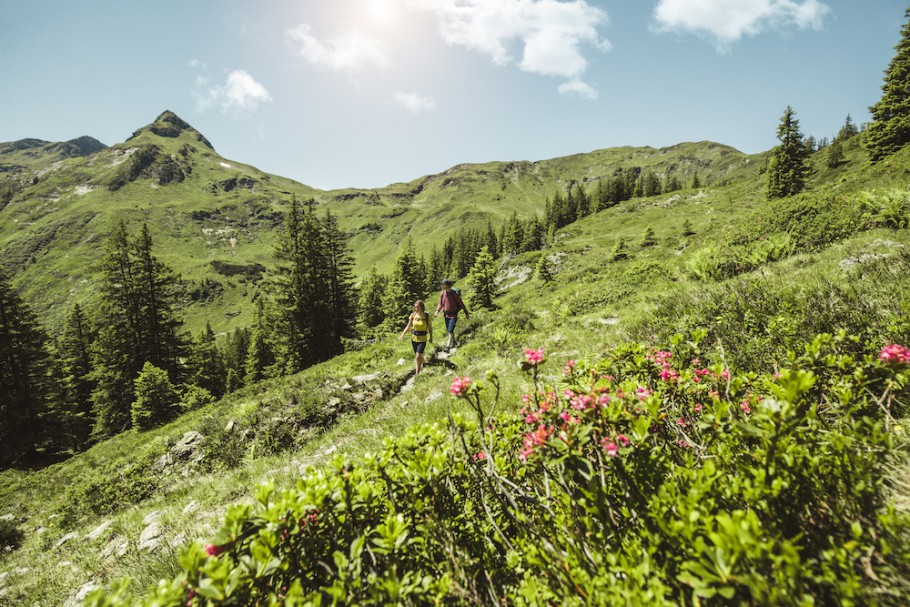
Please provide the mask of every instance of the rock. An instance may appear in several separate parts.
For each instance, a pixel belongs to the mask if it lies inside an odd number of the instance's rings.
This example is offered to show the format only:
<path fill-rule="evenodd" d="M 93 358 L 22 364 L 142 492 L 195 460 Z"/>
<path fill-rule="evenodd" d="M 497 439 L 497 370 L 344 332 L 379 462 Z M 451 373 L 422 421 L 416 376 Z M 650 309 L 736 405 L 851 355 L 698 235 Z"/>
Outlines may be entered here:
<path fill-rule="evenodd" d="M 404 358 L 400 358 L 397 362 L 397 365 L 402 366 L 403 366 L 406 362 Z"/>
<path fill-rule="evenodd" d="M 368 374 L 366 375 L 361 375 L 353 377 L 353 381 L 360 383 L 366 383 L 377 380 L 379 378 L 379 374 Z"/>
<path fill-rule="evenodd" d="M 349 391 L 353 389 L 353 386 L 349 383 L 346 382 L 340 389 L 343 391 Z"/>
<path fill-rule="evenodd" d="M 198 507 L 198 503 L 194 500 L 191 500 L 184 508 L 182 512 L 184 514 L 189 514 L 196 511 Z"/>
<path fill-rule="evenodd" d="M 74 597 L 73 597 L 64 604 L 64 607 L 74 607 L 78 605 L 82 605 L 88 594 L 100 587 L 98 583 L 94 581 L 89 581 L 81 586 Z"/>
<path fill-rule="evenodd" d="M 847 258 L 838 263 L 839 268 L 845 271 L 848 271 L 857 266 L 872 263 L 890 256 L 886 254 L 875 254 L 865 253 L 854 257 Z"/>
<path fill-rule="evenodd" d="M 125 538 L 119 537 L 114 537 L 105 547 L 101 552 L 101 557 L 104 559 L 109 559 L 115 557 L 124 557 L 127 553 L 129 549 L 129 543 Z"/>
<path fill-rule="evenodd" d="M 341 402 L 341 400 L 337 397 L 331 397 L 326 403 L 327 406 L 333 408 L 338 406 Z"/>
<path fill-rule="evenodd" d="M 196 453 L 204 440 L 203 435 L 196 431 L 187 431 L 169 452 L 177 459 L 189 459 Z"/>
<path fill-rule="evenodd" d="M 74 539 L 78 538 L 78 534 L 75 532 L 70 532 L 62 537 L 53 547 L 55 550 L 59 548 L 64 544 Z"/>
<path fill-rule="evenodd" d="M 172 454 L 169 452 L 164 454 L 155 461 L 153 468 L 157 470 L 163 469 L 173 465 L 175 460 Z"/>
<path fill-rule="evenodd" d="M 158 522 L 154 522 L 147 526 L 142 532 L 137 543 L 137 548 L 141 551 L 149 551 L 154 550 L 160 547 L 162 543 L 162 537 L 164 533 L 164 529 Z"/>
<path fill-rule="evenodd" d="M 1 573 L 0 574 L 0 585 L 4 585 L 6 578 L 11 574 L 8 572 L 3 572 Z"/>
<path fill-rule="evenodd" d="M 92 531 L 85 535 L 83 539 L 93 541 L 99 539 L 111 526 L 111 521 L 104 521 L 97 527 Z"/>
<path fill-rule="evenodd" d="M 144 517 L 143 522 L 144 525 L 149 525 L 160 517 L 161 511 L 159 510 L 155 510 Z"/>
<path fill-rule="evenodd" d="M 426 399 L 425 397 L 425 402 L 429 403 L 439 399 L 440 398 L 444 396 L 442 392 L 438 391 L 434 391 L 427 395 Z"/>
<path fill-rule="evenodd" d="M 617 325 L 620 321 L 620 319 L 616 317 L 611 317 L 609 318 L 601 318 L 598 322 L 603 325 L 608 326 Z"/>
<path fill-rule="evenodd" d="M 235 426 L 236 424 L 235 420 L 231 419 L 232 420 L 229 420 L 224 429 L 225 432 L 231 432 Z"/>
<path fill-rule="evenodd" d="M 186 543 L 186 534 L 182 532 L 173 538 L 168 542 L 170 547 L 176 548 L 181 546 Z"/>
<path fill-rule="evenodd" d="M 5 522 L 12 522 L 16 521 L 16 516 L 11 513 L 10 513 L 0 516 L 0 521 Z"/>

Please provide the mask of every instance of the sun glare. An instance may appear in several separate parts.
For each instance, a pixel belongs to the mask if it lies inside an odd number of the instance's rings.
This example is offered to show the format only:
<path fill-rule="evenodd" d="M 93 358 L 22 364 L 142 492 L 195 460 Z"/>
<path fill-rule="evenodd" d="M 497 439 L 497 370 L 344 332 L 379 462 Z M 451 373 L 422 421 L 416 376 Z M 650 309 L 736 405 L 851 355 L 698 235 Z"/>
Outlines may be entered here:
<path fill-rule="evenodd" d="M 388 21 L 392 16 L 395 9 L 395 0 L 368 0 L 368 10 L 371 17 L 376 20 L 381 21 Z"/>

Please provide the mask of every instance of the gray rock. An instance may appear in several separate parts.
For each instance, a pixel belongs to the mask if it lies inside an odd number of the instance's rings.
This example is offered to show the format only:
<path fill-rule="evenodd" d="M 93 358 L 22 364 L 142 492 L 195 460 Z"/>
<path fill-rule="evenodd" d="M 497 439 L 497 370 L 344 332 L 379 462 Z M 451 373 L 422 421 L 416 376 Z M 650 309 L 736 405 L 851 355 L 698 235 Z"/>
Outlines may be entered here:
<path fill-rule="evenodd" d="M 111 526 L 111 521 L 104 521 L 97 527 L 92 531 L 85 535 L 83 539 L 93 541 L 99 539 Z"/>
<path fill-rule="evenodd" d="M 197 453 L 204 439 L 203 435 L 196 431 L 187 431 L 169 452 L 177 459 L 189 459 Z"/>
<path fill-rule="evenodd" d="M 232 420 L 229 420 L 224 429 L 225 432 L 231 432 L 234 428 L 236 424 L 235 420 L 231 419 Z"/>
<path fill-rule="evenodd" d="M 89 581 L 81 586 L 75 595 L 64 604 L 64 607 L 75 607 L 83 604 L 84 600 L 88 595 L 90 593 L 100 587 L 98 583 L 94 581 Z"/>
<path fill-rule="evenodd" d="M 185 507 L 182 512 L 184 514 L 189 514 L 196 511 L 198 507 L 198 503 L 194 500 L 191 500 Z"/>
<path fill-rule="evenodd" d="M 11 513 L 8 513 L 1 516 L 0 517 L 0 521 L 7 522 L 13 522 L 17 520 L 15 515 Z"/>
<path fill-rule="evenodd" d="M 367 374 L 365 375 L 361 375 L 353 377 L 353 381 L 360 383 L 366 383 L 377 380 L 380 376 L 377 374 Z"/>
<path fill-rule="evenodd" d="M 59 548 L 64 544 L 74 539 L 78 538 L 78 534 L 75 532 L 70 532 L 62 537 L 52 548 L 57 549 Z"/>
<path fill-rule="evenodd" d="M 149 525 L 160 517 L 161 511 L 159 510 L 155 510 L 150 513 L 144 517 L 143 522 L 144 525 Z"/>
<path fill-rule="evenodd" d="M 143 530 L 137 543 L 138 550 L 143 551 L 149 551 L 154 550 L 160 547 L 163 541 L 164 529 L 162 525 L 158 522 L 154 522 Z"/>
<path fill-rule="evenodd" d="M 106 560 L 116 557 L 120 558 L 125 556 L 129 549 L 129 543 L 125 538 L 119 537 L 114 537 L 105 547 L 101 552 L 101 557 Z"/>

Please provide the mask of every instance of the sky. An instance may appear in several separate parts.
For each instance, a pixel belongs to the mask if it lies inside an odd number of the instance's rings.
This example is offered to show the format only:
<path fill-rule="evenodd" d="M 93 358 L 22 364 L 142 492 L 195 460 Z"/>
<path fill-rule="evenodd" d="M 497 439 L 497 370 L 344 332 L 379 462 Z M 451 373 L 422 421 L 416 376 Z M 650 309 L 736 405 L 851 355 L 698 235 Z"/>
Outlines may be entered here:
<path fill-rule="evenodd" d="M 119 143 L 169 109 L 202 132 L 222 156 L 321 189 L 380 187 L 443 171 L 457 164 L 545 159 L 619 146 L 668 146 L 687 141 L 713 140 L 752 154 L 774 147 L 777 125 L 787 105 L 793 107 L 804 135 L 833 138 L 849 114 L 858 125 L 869 120 L 868 107 L 880 98 L 882 79 L 905 21 L 906 0 L 419 0 L 159 0 L 152 2 L 109 0 L 0 0 L 0 142 L 32 137 L 59 142 L 88 134 L 108 145 Z"/>

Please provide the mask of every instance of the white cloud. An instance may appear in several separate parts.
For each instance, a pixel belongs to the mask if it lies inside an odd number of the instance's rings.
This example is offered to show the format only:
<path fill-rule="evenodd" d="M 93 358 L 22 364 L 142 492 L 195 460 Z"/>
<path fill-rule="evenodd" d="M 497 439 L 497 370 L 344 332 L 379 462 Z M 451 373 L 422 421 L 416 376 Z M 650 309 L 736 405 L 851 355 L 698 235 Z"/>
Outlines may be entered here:
<path fill-rule="evenodd" d="M 588 84 L 584 82 L 575 80 L 561 84 L 558 88 L 558 92 L 562 94 L 576 96 L 582 99 L 593 100 L 598 99 L 598 91 Z"/>
<path fill-rule="evenodd" d="M 829 6 L 818 0 L 660 0 L 654 11 L 654 17 L 659 31 L 671 31 L 697 34 L 713 39 L 718 52 L 727 52 L 731 44 L 746 36 L 754 36 L 769 28 L 795 26 L 800 29 L 821 29 L 825 17 L 831 10 Z"/>
<path fill-rule="evenodd" d="M 501 67 L 516 62 L 521 70 L 531 73 L 564 78 L 570 82 L 561 86 L 579 91 L 588 62 L 582 51 L 583 45 L 590 45 L 602 50 L 610 49 L 610 43 L 599 36 L 598 27 L 608 23 L 606 11 L 588 4 L 587 0 L 576 0 L 569 2 L 554 0 L 408 0 L 411 5 L 434 13 L 438 20 L 440 34 L 447 44 L 466 47 L 489 56 L 493 63 Z M 521 57 L 515 61 L 509 46 L 520 47 Z"/>
<path fill-rule="evenodd" d="M 314 35 L 309 24 L 304 23 L 287 31 L 287 38 L 299 56 L 315 66 L 347 74 L 349 78 L 353 78 L 368 67 L 387 67 L 389 63 L 388 53 L 384 44 L 379 40 L 354 28 L 345 31 L 330 39 L 321 40 Z"/>
<path fill-rule="evenodd" d="M 224 84 L 218 84 L 210 85 L 210 79 L 202 76 L 197 77 L 196 82 L 198 88 L 208 87 L 204 90 L 194 92 L 198 111 L 204 111 L 214 106 L 220 106 L 224 112 L 233 111 L 251 111 L 257 109 L 260 103 L 268 102 L 273 99 L 266 88 L 245 71 L 241 69 L 230 71 Z"/>
<path fill-rule="evenodd" d="M 393 101 L 396 106 L 400 108 L 405 109 L 413 113 L 425 112 L 435 109 L 436 103 L 435 99 L 411 92 L 399 92 L 394 93 Z"/>

